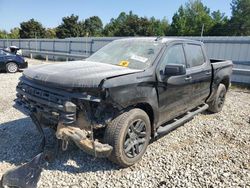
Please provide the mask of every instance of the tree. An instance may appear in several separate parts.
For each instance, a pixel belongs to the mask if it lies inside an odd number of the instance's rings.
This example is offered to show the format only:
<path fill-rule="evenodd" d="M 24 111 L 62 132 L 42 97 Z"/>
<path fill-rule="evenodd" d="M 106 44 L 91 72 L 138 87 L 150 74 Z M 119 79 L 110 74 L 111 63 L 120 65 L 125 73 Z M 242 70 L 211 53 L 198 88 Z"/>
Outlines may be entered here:
<path fill-rule="evenodd" d="M 209 33 L 210 36 L 223 36 L 228 35 L 228 29 L 229 31 L 228 25 L 229 21 L 227 17 L 226 17 L 224 13 L 222 13 L 218 10 L 213 12 L 212 11 L 211 16 L 213 20 L 213 25 L 210 30 Z"/>
<path fill-rule="evenodd" d="M 133 11 L 130 11 L 128 15 L 125 15 L 125 20 L 122 22 L 121 23 L 119 29 L 117 34 L 116 32 L 116 36 L 136 36 L 141 35 L 140 30 L 141 29 L 140 26 L 141 23 L 139 17 L 136 15 L 131 12 Z"/>
<path fill-rule="evenodd" d="M 120 29 L 127 18 L 127 16 L 125 12 L 121 12 L 117 18 L 116 19 L 114 18 L 111 19 L 110 23 L 109 23 L 104 27 L 104 31 L 103 32 L 105 36 L 119 36 Z"/>
<path fill-rule="evenodd" d="M 0 30 L 0 38 L 3 39 L 7 38 L 7 34 L 9 34 L 4 30 Z"/>
<path fill-rule="evenodd" d="M 183 8 L 182 4 L 178 10 L 179 11 L 175 13 L 172 19 L 172 22 L 170 30 L 170 34 L 173 35 L 178 35 L 183 36 L 188 35 L 187 24 L 188 26 L 187 21 L 187 16 L 185 12 L 184 7 Z"/>
<path fill-rule="evenodd" d="M 20 37 L 20 29 L 18 27 L 14 27 L 16 28 L 11 29 L 9 34 L 8 35 L 9 38 L 14 39 L 19 39 Z"/>
<path fill-rule="evenodd" d="M 85 37 L 86 35 L 91 36 L 101 36 L 102 34 L 103 28 L 103 24 L 101 19 L 97 16 L 95 16 L 85 19 L 84 24 L 84 33 Z"/>
<path fill-rule="evenodd" d="M 45 37 L 48 38 L 56 38 L 56 29 L 54 28 L 48 28 L 46 29 L 46 33 Z"/>
<path fill-rule="evenodd" d="M 65 17 L 62 18 L 62 22 L 56 29 L 56 36 L 59 38 L 78 37 L 79 37 L 83 35 L 83 26 L 78 20 L 79 17 L 72 14 L 71 16 Z"/>
<path fill-rule="evenodd" d="M 167 19 L 166 18 L 165 16 L 161 21 L 161 25 L 160 26 L 165 35 L 169 35 L 169 33 L 170 27 Z"/>
<path fill-rule="evenodd" d="M 140 18 L 140 23 L 141 27 L 139 33 L 142 36 L 164 36 L 168 34 L 169 25 L 165 17 L 163 20 L 156 19 L 153 17 L 149 18 L 151 19 L 144 18 Z"/>
<path fill-rule="evenodd" d="M 167 34 L 168 30 L 168 23 L 166 19 L 160 20 L 156 19 L 153 17 L 149 19 L 146 17 L 139 17 L 138 15 L 134 14 L 133 14 L 131 10 L 128 15 L 124 12 L 120 13 L 120 14 L 116 19 L 112 18 L 110 22 L 105 27 L 103 33 L 106 36 L 162 36 Z"/>
<path fill-rule="evenodd" d="M 181 6 L 180 7 L 173 17 L 171 27 L 171 33 L 172 35 L 176 35 L 185 36 L 183 35 L 192 36 L 196 36 L 201 34 L 201 31 L 204 23 L 204 34 L 208 34 L 210 30 L 213 25 L 213 21 L 210 15 L 210 10 L 208 7 L 204 6 L 202 2 L 199 0 L 190 1 L 188 3 L 186 3 L 185 7 Z"/>
<path fill-rule="evenodd" d="M 44 38 L 45 36 L 45 29 L 40 22 L 33 20 L 35 19 L 30 19 L 30 20 L 26 22 L 22 22 L 20 25 L 20 37 L 23 38 Z"/>
<path fill-rule="evenodd" d="M 238 35 L 242 36 L 246 35 L 250 35 L 250 1 L 248 0 L 232 0 L 231 6 L 232 12 L 232 16 L 229 24 L 230 30 L 232 35 Z"/>

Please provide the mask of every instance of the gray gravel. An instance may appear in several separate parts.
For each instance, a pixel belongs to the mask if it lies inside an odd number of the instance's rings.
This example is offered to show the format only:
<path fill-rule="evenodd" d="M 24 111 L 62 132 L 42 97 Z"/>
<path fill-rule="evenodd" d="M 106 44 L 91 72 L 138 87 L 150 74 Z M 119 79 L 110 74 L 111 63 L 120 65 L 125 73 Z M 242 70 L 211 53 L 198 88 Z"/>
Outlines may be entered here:
<path fill-rule="evenodd" d="M 122 169 L 105 159 L 95 159 L 74 147 L 70 147 L 68 151 L 64 152 L 60 152 L 56 160 L 43 171 L 38 186 L 47 188 L 52 187 L 164 187 L 250 187 L 250 91 L 236 88 L 230 90 L 228 94 L 225 106 L 222 112 L 215 114 L 204 113 L 197 116 L 191 121 L 157 141 L 151 144 L 148 148 L 141 162 L 130 168 Z M 29 117 L 26 116 L 12 107 L 15 96 L 15 88 L 21 73 L 12 74 L 0 73 L 0 176 L 7 170 L 24 163 L 31 159 L 38 151 L 39 139 L 39 135 Z"/>

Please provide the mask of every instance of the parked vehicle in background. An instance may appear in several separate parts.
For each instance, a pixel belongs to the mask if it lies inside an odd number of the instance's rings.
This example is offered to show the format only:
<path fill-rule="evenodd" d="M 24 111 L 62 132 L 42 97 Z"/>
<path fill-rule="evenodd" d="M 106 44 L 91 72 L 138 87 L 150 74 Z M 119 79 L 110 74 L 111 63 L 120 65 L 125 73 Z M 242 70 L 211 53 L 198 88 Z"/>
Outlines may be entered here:
<path fill-rule="evenodd" d="M 6 48 L 5 47 L 4 51 L 14 54 L 16 54 L 22 56 L 22 51 L 19 47 L 15 46 L 11 46 Z"/>
<path fill-rule="evenodd" d="M 130 38 L 113 41 L 85 60 L 51 65 L 42 65 L 36 68 L 25 70 L 17 87 L 18 102 L 28 108 L 32 119 L 41 132 L 41 127 L 52 127 L 56 132 L 57 138 L 63 140 L 63 149 L 65 149 L 69 140 L 73 140 L 77 146 L 88 153 L 98 157 L 107 157 L 114 162 L 124 167 L 131 166 L 141 159 L 150 141 L 163 135 L 183 124 L 197 114 L 205 110 L 216 113 L 221 111 L 224 104 L 226 93 L 229 88 L 233 62 L 220 60 L 209 60 L 206 54 L 203 43 L 196 41 L 168 38 Z"/>
<path fill-rule="evenodd" d="M 14 73 L 21 69 L 27 68 L 28 67 L 28 63 L 25 60 L 21 55 L 17 54 L 18 50 L 16 49 L 11 48 L 12 50 L 13 51 L 9 51 L 5 49 L 0 49 L 0 70 L 4 70 L 8 72 L 9 73 Z"/>

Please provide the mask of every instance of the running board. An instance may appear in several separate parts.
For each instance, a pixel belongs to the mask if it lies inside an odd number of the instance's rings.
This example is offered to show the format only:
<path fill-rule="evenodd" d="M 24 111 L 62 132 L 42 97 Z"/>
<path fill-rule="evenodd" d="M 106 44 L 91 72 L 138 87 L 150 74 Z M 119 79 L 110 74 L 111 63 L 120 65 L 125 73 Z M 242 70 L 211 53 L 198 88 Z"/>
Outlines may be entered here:
<path fill-rule="evenodd" d="M 156 137 L 160 137 L 164 135 L 177 128 L 186 122 L 190 120 L 196 115 L 206 110 L 209 106 L 206 104 L 203 105 L 199 107 L 196 107 L 198 108 L 194 111 L 191 111 L 187 112 L 187 114 L 179 119 L 175 118 L 173 122 L 169 124 L 165 124 L 165 126 L 161 126 L 157 129 L 156 133 Z"/>

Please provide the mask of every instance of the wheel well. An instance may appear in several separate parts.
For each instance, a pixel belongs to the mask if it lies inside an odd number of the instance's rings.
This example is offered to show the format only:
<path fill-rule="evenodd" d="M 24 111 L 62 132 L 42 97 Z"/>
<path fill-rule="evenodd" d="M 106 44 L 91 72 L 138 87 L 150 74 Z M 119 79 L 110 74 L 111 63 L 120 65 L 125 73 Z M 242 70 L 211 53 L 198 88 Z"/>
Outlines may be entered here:
<path fill-rule="evenodd" d="M 229 77 L 225 77 L 220 83 L 225 85 L 226 89 L 228 90 L 230 84 L 230 80 Z"/>
<path fill-rule="evenodd" d="M 154 134 L 154 126 L 153 128 L 154 124 L 154 114 L 153 109 L 151 105 L 147 103 L 140 103 L 138 104 L 134 107 L 139 108 L 142 110 L 146 112 L 149 117 L 151 125 L 151 133 Z"/>

